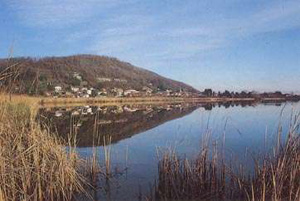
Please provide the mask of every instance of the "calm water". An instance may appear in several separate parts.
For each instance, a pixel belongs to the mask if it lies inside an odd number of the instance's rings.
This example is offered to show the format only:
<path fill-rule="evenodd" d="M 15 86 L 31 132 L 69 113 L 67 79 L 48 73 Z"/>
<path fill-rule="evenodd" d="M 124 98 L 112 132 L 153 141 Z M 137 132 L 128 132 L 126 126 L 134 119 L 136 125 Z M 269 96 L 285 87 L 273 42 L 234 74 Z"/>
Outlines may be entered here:
<path fill-rule="evenodd" d="M 252 164 L 245 153 L 258 153 L 270 150 L 276 139 L 276 135 L 279 123 L 283 124 L 283 131 L 287 131 L 292 111 L 299 111 L 300 103 L 262 104 L 245 104 L 208 105 L 190 104 L 164 105 L 144 105 L 130 106 L 96 107 L 57 108 L 41 109 L 40 115 L 43 120 L 53 131 L 57 131 L 62 138 L 66 138 L 70 132 L 77 135 L 78 143 L 78 153 L 83 157 L 91 157 L 93 144 L 98 143 L 97 149 L 99 154 L 99 160 L 104 162 L 103 147 L 103 137 L 111 135 L 111 156 L 113 171 L 122 173 L 117 175 L 106 185 L 100 182 L 104 189 L 110 189 L 110 193 L 104 193 L 105 190 L 100 190 L 98 194 L 99 200 L 138 200 L 139 193 L 145 196 L 156 179 L 158 156 L 163 150 L 174 147 L 179 154 L 192 158 L 198 153 L 203 137 L 206 133 L 211 133 L 213 139 L 220 142 L 224 133 L 226 137 L 225 144 L 226 156 L 250 165 Z M 124 171 L 127 166 L 128 170 Z"/>

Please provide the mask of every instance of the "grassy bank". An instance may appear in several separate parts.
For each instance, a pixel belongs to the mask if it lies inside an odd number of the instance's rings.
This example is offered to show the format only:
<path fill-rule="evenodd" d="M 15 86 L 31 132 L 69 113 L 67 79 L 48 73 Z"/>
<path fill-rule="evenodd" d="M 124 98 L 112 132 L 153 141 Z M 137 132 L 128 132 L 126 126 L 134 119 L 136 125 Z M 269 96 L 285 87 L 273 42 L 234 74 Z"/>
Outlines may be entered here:
<path fill-rule="evenodd" d="M 163 154 L 158 166 L 158 181 L 153 193 L 149 199 L 152 200 L 234 200 L 257 201 L 284 201 L 282 200 L 293 201 L 300 200 L 300 137 L 297 132 L 299 125 L 297 121 L 300 118 L 296 117 L 293 124 L 290 128 L 287 139 L 283 142 L 274 146 L 273 151 L 265 154 L 264 156 L 253 156 L 255 167 L 244 167 L 243 164 L 236 164 L 232 162 L 225 162 L 224 147 L 218 147 L 216 142 L 208 143 L 208 140 L 204 143 L 200 152 L 196 159 L 190 160 L 186 158 L 181 158 L 173 151 L 169 151 Z M 253 170 L 251 174 L 247 173 L 249 170 Z M 278 137 L 282 136 L 279 131 Z"/>
<path fill-rule="evenodd" d="M 263 101 L 272 102 L 279 102 L 288 101 L 288 99 L 282 98 L 265 98 L 260 100 L 253 98 L 237 98 L 215 97 L 203 97 L 199 98 L 185 97 L 163 97 L 159 96 L 147 97 L 118 97 L 86 98 L 57 98 L 37 96 L 19 95 L 10 95 L 1 93 L 0 96 L 0 100 L 1 102 L 13 100 L 13 102 L 25 102 L 31 105 L 33 104 L 45 107 L 70 105 L 75 106 L 81 106 L 86 104 L 93 105 L 118 105 L 123 104 L 121 105 L 129 104 L 127 105 L 134 104 L 154 104 L 177 103 L 215 103 L 238 102 L 265 102 Z"/>
<path fill-rule="evenodd" d="M 0 98 L 0 200 L 6 201 L 11 200 L 70 200 L 78 192 L 83 192 L 83 178 L 78 172 L 80 161 L 73 149 L 66 152 L 64 146 L 62 146 L 59 140 L 54 137 L 46 130 L 42 130 L 39 125 L 35 120 L 35 116 L 37 100 L 34 98 L 29 98 L 15 97 L 11 99 L 4 94 Z"/>
<path fill-rule="evenodd" d="M 254 101 L 256 100 L 253 98 L 195 98 L 171 97 L 104 97 L 102 98 L 41 98 L 40 103 L 43 105 L 52 105 L 75 104 L 106 104 L 110 105 L 115 104 L 113 105 L 120 104 L 132 104 L 132 103 L 136 104 L 140 103 L 141 104 L 155 103 L 159 104 L 164 103 L 179 103 L 188 102 L 207 103 L 230 102 Z"/>

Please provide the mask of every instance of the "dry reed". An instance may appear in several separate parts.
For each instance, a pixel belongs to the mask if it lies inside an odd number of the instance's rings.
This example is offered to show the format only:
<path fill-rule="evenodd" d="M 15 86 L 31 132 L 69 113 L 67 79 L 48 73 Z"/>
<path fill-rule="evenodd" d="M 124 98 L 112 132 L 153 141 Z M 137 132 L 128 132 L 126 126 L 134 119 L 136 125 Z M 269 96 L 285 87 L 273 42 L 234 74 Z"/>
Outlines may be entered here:
<path fill-rule="evenodd" d="M 35 101 L 32 101 L 31 104 L 21 102 L 27 102 L 23 99 L 13 100 L 10 102 L 6 101 L 6 96 L 1 96 L 0 107 L 0 200 L 52 200 L 71 200 L 76 192 L 85 192 L 82 186 L 83 178 L 78 172 L 79 159 L 73 148 L 67 151 L 64 146 L 61 145 L 60 141 L 53 136 L 50 136 L 49 132 L 45 129 L 41 129 L 39 123 L 35 121 L 35 109 L 31 107 Z"/>
<path fill-rule="evenodd" d="M 254 173 L 247 174 L 242 165 L 235 170 L 231 161 L 228 165 L 225 161 L 223 146 L 219 150 L 215 142 L 209 145 L 207 142 L 202 148 L 199 155 L 193 161 L 186 158 L 180 158 L 176 152 L 172 151 L 165 152 L 159 162 L 158 169 L 158 181 L 153 192 L 147 199 L 150 200 L 224 200 L 271 201 L 280 201 L 284 200 L 291 201 L 296 201 L 300 200 L 300 137 L 298 133 L 299 123 L 299 115 L 297 115 L 290 127 L 286 140 L 280 144 L 274 146 L 273 152 L 268 152 L 262 157 L 254 157 Z M 281 129 L 278 130 L 278 138 L 281 137 Z"/>

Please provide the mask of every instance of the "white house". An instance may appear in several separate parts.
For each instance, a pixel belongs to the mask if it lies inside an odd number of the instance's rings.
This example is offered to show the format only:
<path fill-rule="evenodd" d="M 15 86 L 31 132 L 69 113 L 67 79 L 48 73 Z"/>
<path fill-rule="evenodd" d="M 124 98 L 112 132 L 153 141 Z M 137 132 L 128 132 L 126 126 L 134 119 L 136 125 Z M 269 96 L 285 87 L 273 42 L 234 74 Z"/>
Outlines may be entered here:
<path fill-rule="evenodd" d="M 91 91 L 90 89 L 86 91 L 88 95 L 91 95 L 92 93 L 92 89 Z"/>
<path fill-rule="evenodd" d="M 132 89 L 124 91 L 124 96 L 131 95 L 139 93 L 139 91 Z"/>
<path fill-rule="evenodd" d="M 73 77 L 79 80 L 82 80 L 82 77 L 79 73 L 75 72 L 73 73 Z"/>
<path fill-rule="evenodd" d="M 114 78 L 114 81 L 117 82 L 121 82 L 126 83 L 128 81 L 125 79 Z"/>
<path fill-rule="evenodd" d="M 62 91 L 62 87 L 60 86 L 56 86 L 54 88 L 56 93 L 57 92 L 61 92 Z"/>
<path fill-rule="evenodd" d="M 153 90 L 150 88 L 146 86 L 145 86 L 141 89 L 148 94 L 152 94 Z"/>
<path fill-rule="evenodd" d="M 111 78 L 99 77 L 97 79 L 98 82 L 111 82 Z"/>
<path fill-rule="evenodd" d="M 124 90 L 121 88 L 113 88 L 112 90 L 113 94 L 114 92 L 117 97 L 123 96 Z"/>
<path fill-rule="evenodd" d="M 78 92 L 79 90 L 79 88 L 77 87 L 71 87 L 71 90 L 74 92 Z"/>

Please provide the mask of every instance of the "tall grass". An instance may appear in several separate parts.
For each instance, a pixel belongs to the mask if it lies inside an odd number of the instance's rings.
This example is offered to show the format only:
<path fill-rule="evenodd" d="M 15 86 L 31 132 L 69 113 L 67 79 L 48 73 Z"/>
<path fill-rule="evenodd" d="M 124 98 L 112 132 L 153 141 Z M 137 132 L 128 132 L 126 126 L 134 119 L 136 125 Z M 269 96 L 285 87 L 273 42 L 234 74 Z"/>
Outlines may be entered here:
<path fill-rule="evenodd" d="M 35 110 L 25 103 L 19 103 L 23 101 L 15 101 L 7 102 L 3 96 L 0 102 L 0 200 L 54 200 L 71 200 L 76 192 L 84 192 L 82 184 L 84 180 L 78 171 L 79 159 L 73 148 L 67 152 L 58 139 L 54 137 L 45 129 L 41 129 L 40 125 L 35 120 Z"/>
<path fill-rule="evenodd" d="M 159 162 L 158 167 L 158 181 L 152 194 L 149 198 L 151 200 L 235 200 L 258 201 L 279 201 L 283 200 L 292 201 L 296 201 L 300 200 L 300 137 L 297 132 L 299 125 L 296 119 L 291 127 L 286 139 L 280 144 L 274 146 L 273 152 L 269 152 L 262 156 L 253 157 L 254 163 L 254 169 L 253 173 L 246 173 L 245 168 L 240 164 L 239 168 L 234 168 L 233 162 L 225 162 L 223 146 L 217 147 L 215 142 L 211 144 L 207 143 L 202 148 L 196 159 L 190 160 L 184 157 L 180 158 L 177 153 L 171 150 L 164 153 Z M 278 137 L 281 137 L 281 128 L 278 132 Z"/>

